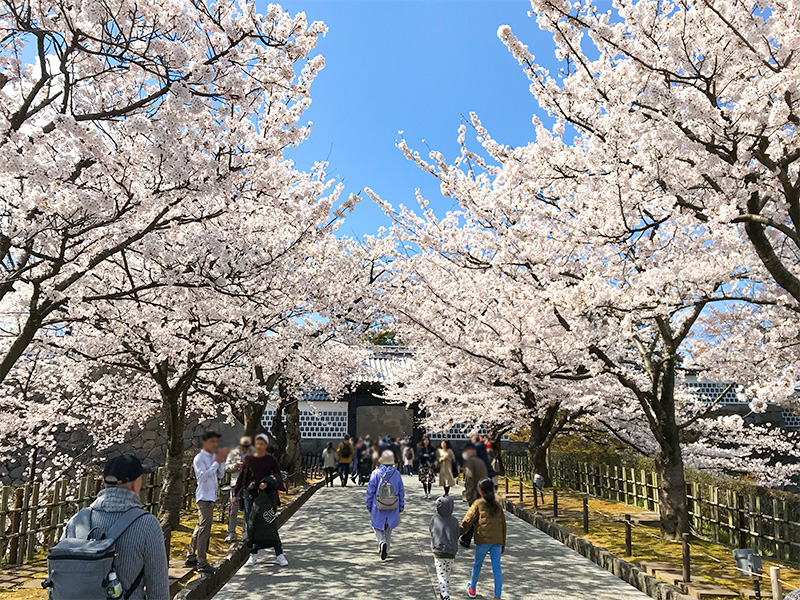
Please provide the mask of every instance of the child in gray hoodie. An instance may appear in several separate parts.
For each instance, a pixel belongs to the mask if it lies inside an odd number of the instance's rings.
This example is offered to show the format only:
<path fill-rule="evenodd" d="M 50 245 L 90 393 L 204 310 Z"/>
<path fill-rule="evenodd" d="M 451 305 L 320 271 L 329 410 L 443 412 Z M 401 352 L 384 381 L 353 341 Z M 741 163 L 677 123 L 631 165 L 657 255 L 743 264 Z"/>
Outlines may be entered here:
<path fill-rule="evenodd" d="M 434 557 L 436 572 L 440 587 L 440 600 L 450 600 L 449 589 L 449 583 L 454 559 L 458 550 L 459 528 L 459 521 L 453 516 L 454 504 L 452 495 L 439 498 L 436 502 L 436 514 L 432 518 L 429 526 L 431 537 L 431 546 Z"/>

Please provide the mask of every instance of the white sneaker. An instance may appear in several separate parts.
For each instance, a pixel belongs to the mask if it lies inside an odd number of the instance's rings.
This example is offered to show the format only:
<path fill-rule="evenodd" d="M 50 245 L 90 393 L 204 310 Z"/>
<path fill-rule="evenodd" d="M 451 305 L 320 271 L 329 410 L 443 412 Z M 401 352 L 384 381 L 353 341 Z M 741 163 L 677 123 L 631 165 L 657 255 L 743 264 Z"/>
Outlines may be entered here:
<path fill-rule="evenodd" d="M 225 538 L 224 542 L 229 544 L 234 542 L 235 540 L 236 542 L 236 538 L 235 534 L 230 534 Z"/>
<path fill-rule="evenodd" d="M 258 562 L 257 554 L 251 554 L 246 564 L 247 567 L 255 566 Z"/>
<path fill-rule="evenodd" d="M 276 560 L 277 564 L 284 567 L 289 565 L 289 563 L 287 559 L 284 554 L 281 554 L 276 557 Z"/>

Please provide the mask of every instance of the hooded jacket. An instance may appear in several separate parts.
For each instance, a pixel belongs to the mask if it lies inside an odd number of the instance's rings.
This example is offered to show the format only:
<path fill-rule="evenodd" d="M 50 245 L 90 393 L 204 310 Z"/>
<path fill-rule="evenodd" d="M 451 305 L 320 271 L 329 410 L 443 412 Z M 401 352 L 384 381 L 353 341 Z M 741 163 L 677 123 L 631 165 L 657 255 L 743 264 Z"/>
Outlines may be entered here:
<path fill-rule="evenodd" d="M 431 536 L 431 548 L 434 555 L 438 558 L 454 558 L 458 550 L 459 524 L 458 520 L 453 516 L 454 502 L 452 496 L 445 496 L 439 498 L 436 502 L 436 510 L 437 514 L 432 517 L 429 528 Z"/>
<path fill-rule="evenodd" d="M 503 507 L 497 504 L 493 512 L 490 506 L 484 498 L 480 498 L 471 505 L 460 526 L 460 533 L 464 534 L 473 527 L 475 528 L 474 539 L 476 544 L 485 544 L 502 545 L 503 552 L 505 551 L 507 528 Z"/>
<path fill-rule="evenodd" d="M 393 466 L 381 465 L 372 472 L 367 488 L 366 497 L 366 508 L 371 512 L 371 524 L 373 528 L 381 530 L 388 526 L 389 530 L 393 530 L 399 525 L 400 519 L 399 513 L 404 510 L 405 493 L 402 476 Z M 391 483 L 399 498 L 399 507 L 391 511 L 380 510 L 375 500 L 379 489 L 386 483 Z"/>
<path fill-rule="evenodd" d="M 141 583 L 131 596 L 131 600 L 170 600 L 168 565 L 161 527 L 156 515 L 144 515 L 135 521 L 116 541 L 115 546 L 118 554 L 115 563 L 116 572 L 125 590 L 128 591 L 139 574 L 144 569 L 144 576 Z M 142 508 L 139 496 L 132 491 L 124 488 L 111 487 L 100 491 L 97 497 L 90 506 L 92 510 L 91 525 L 107 532 L 124 512 L 132 508 Z M 75 537 L 76 533 L 73 519 L 69 521 L 62 537 Z"/>

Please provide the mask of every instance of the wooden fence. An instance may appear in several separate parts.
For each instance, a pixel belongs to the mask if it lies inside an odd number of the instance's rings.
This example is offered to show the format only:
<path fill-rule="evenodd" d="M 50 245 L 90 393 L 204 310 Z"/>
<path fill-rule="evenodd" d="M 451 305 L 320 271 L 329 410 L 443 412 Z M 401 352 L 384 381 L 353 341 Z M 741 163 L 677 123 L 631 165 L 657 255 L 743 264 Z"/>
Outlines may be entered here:
<path fill-rule="evenodd" d="M 0 562 L 9 565 L 18 565 L 32 559 L 40 548 L 47 549 L 60 539 L 66 524 L 73 515 L 91 503 L 102 487 L 102 478 L 94 476 L 86 476 L 76 480 L 60 480 L 53 483 L 44 491 L 39 483 L 29 483 L 20 487 L 0 486 Z M 144 508 L 155 514 L 159 511 L 160 495 L 165 471 L 163 467 L 144 477 L 140 497 Z M 185 510 L 191 508 L 194 503 L 195 480 L 193 470 L 187 466 L 184 467 L 182 496 Z M 302 469 L 305 479 L 322 477 L 319 457 L 312 455 L 303 455 Z M 219 503 L 220 518 L 224 518 L 226 497 L 221 494 Z M 220 485 L 226 485 L 230 478 L 226 475 Z"/>
<path fill-rule="evenodd" d="M 38 548 L 48 548 L 61 537 L 65 525 L 74 514 L 91 503 L 103 486 L 102 477 L 88 475 L 76 480 L 57 480 L 44 491 L 39 482 L 29 483 L 19 487 L 7 486 L 0 487 L 0 557 L 7 565 L 18 565 L 33 558 Z M 165 473 L 163 466 L 151 474 L 143 476 L 143 484 L 140 496 L 144 508 L 154 513 L 158 513 L 161 487 Z M 194 478 L 192 470 L 185 466 L 183 495 L 184 508 L 190 508 L 194 500 Z"/>
<path fill-rule="evenodd" d="M 732 481 L 731 486 L 694 482 L 687 483 L 687 496 L 691 529 L 695 535 L 732 548 L 751 548 L 765 556 L 796 563 L 800 562 L 800 496 L 783 493 L 776 494 L 767 489 Z M 621 465 L 595 464 L 567 458 L 553 458 L 550 467 L 554 484 L 581 493 L 637 507 L 659 513 L 658 474 L 650 470 Z M 509 453 L 503 456 L 507 472 L 510 476 L 530 479 L 530 464 L 525 454 Z"/>

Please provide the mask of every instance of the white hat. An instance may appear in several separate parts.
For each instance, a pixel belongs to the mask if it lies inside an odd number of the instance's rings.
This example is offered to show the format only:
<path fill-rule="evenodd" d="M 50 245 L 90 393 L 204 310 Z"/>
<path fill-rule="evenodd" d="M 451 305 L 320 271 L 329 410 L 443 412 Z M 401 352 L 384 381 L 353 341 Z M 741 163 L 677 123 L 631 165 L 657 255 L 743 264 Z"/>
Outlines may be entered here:
<path fill-rule="evenodd" d="M 258 440 L 262 440 L 265 442 L 263 443 L 269 444 L 269 440 L 267 436 L 266 435 L 262 433 L 262 434 L 257 435 L 255 439 Z"/>
<path fill-rule="evenodd" d="M 379 459 L 379 464 L 384 465 L 395 465 L 395 458 L 394 453 L 390 450 L 385 450 L 381 455 Z"/>

